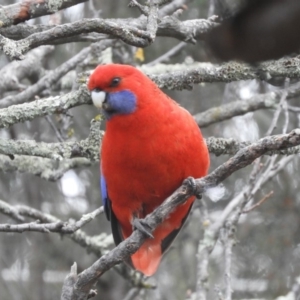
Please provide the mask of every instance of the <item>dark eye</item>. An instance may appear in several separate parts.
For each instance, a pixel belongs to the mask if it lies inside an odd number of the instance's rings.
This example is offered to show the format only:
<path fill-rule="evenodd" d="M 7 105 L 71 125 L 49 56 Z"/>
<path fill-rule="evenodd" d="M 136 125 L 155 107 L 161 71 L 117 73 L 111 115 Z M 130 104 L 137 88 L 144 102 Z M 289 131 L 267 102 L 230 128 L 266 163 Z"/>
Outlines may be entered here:
<path fill-rule="evenodd" d="M 118 77 L 114 77 L 111 81 L 110 87 L 117 87 L 119 84 L 121 80 L 122 79 Z"/>

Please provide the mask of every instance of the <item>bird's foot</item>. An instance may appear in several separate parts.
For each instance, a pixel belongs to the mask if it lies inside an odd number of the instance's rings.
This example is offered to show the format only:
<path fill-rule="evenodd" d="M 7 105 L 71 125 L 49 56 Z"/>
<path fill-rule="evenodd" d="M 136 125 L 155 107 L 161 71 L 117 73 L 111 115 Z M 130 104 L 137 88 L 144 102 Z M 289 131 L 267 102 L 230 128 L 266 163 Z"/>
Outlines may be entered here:
<path fill-rule="evenodd" d="M 188 188 L 192 189 L 192 193 L 195 195 L 197 199 L 202 199 L 202 194 L 197 192 L 197 186 L 196 181 L 193 177 L 190 177 L 186 178 L 183 182 L 183 184 L 187 186 Z"/>
<path fill-rule="evenodd" d="M 137 217 L 134 217 L 132 223 L 133 228 L 134 230 L 138 230 L 146 236 L 148 237 L 146 238 L 154 238 L 154 236 L 152 234 L 151 229 L 147 223 L 142 219 L 138 219 Z"/>

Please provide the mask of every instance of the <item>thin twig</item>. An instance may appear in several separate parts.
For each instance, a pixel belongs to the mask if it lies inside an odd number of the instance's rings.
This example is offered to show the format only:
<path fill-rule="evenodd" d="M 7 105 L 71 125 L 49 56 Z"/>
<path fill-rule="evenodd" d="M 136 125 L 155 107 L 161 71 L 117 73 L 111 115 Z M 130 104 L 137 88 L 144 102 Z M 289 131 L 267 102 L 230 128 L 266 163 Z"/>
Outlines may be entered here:
<path fill-rule="evenodd" d="M 155 66 L 156 64 L 165 62 L 169 61 L 170 58 L 175 55 L 184 48 L 187 44 L 188 43 L 182 42 L 181 42 L 175 46 L 161 56 L 150 62 L 145 65 L 148 66 Z"/>
<path fill-rule="evenodd" d="M 64 141 L 65 141 L 57 127 L 54 123 L 49 115 L 48 115 L 44 117 L 46 118 L 46 119 L 49 124 L 55 133 L 58 140 L 62 143 L 64 143 Z"/>
<path fill-rule="evenodd" d="M 231 274 L 232 260 L 232 249 L 235 244 L 235 228 L 236 224 L 231 223 L 231 221 L 228 221 L 225 225 L 223 242 L 224 246 L 224 260 L 225 266 L 224 270 L 225 282 L 225 300 L 231 300 L 232 298 Z"/>
<path fill-rule="evenodd" d="M 13 96 L 8 96 L 0 100 L 0 108 L 3 108 L 22 103 L 34 100 L 37 95 L 44 89 L 54 84 L 63 76 L 68 72 L 73 69 L 86 57 L 90 50 L 90 47 L 88 47 L 83 49 L 77 54 L 61 65 L 54 70 L 49 72 L 43 77 L 35 84 L 28 87 L 28 88 L 17 95 Z"/>
<path fill-rule="evenodd" d="M 0 232 L 11 232 L 22 233 L 26 231 L 43 232 L 49 233 L 50 232 L 54 232 L 66 234 L 71 234 L 75 232 L 91 221 L 97 216 L 104 212 L 103 207 L 101 207 L 88 214 L 83 215 L 80 220 L 76 221 L 75 223 L 71 222 L 65 222 L 59 221 L 51 223 L 40 223 L 40 220 L 33 222 L 22 224 L 0 224 Z"/>
<path fill-rule="evenodd" d="M 252 211 L 253 210 L 258 207 L 271 197 L 274 193 L 275 192 L 271 191 L 260 200 L 255 204 L 249 208 L 247 209 L 245 209 L 241 212 L 244 213 L 248 213 Z"/>
<path fill-rule="evenodd" d="M 279 117 L 281 112 L 283 108 L 284 102 L 286 101 L 287 93 L 288 92 L 284 91 L 283 92 L 281 96 L 280 101 L 272 119 L 271 124 L 267 132 L 266 131 L 266 136 L 271 135 L 274 130 L 275 129 L 278 122 Z"/>

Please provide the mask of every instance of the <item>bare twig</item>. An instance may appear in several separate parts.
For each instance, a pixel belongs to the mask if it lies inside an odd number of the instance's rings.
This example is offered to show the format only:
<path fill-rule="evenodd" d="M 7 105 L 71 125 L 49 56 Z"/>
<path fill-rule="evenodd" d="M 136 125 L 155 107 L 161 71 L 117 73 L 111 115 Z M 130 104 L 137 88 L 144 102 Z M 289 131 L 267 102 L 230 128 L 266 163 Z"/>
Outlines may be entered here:
<path fill-rule="evenodd" d="M 171 2 L 161 8 L 159 12 L 159 14 L 160 18 L 161 18 L 165 16 L 171 15 L 175 13 L 180 9 L 184 8 L 186 4 L 187 0 L 175 0 L 171 1 L 167 1 L 167 2 Z"/>
<path fill-rule="evenodd" d="M 148 16 L 149 14 L 149 10 L 148 6 L 144 5 L 141 5 L 138 1 L 134 0 L 131 0 L 129 4 L 127 5 L 130 7 L 137 7 L 139 10 L 143 15 Z"/>
<path fill-rule="evenodd" d="M 21 82 L 24 78 L 28 78 L 32 83 L 35 82 L 43 76 L 45 71 L 42 65 L 42 62 L 46 56 L 47 56 L 54 50 L 54 46 L 42 46 L 29 52 L 28 52 L 23 61 L 14 61 L 8 64 L 1 69 L 2 78 L 0 82 L 0 97 L 5 91 L 20 90 L 25 89 L 25 85 L 21 84 Z"/>
<path fill-rule="evenodd" d="M 16 172 L 16 171 L 21 173 L 26 172 L 40 177 L 46 180 L 55 181 L 59 179 L 69 170 L 75 168 L 81 168 L 91 166 L 92 162 L 88 159 L 84 158 L 76 158 L 61 160 L 62 161 L 45 158 L 34 157 L 24 156 L 20 156 L 16 155 L 12 159 L 5 155 L 0 155 L 0 170 L 3 172 Z"/>
<path fill-rule="evenodd" d="M 209 260 L 210 249 L 214 246 L 210 245 L 208 246 L 206 243 L 207 240 L 211 240 L 210 233 L 209 229 L 211 225 L 208 214 L 207 207 L 203 201 L 200 210 L 202 217 L 203 221 L 204 235 L 203 239 L 200 239 L 198 246 L 197 253 L 197 268 L 196 295 L 197 299 L 202 300 L 206 300 L 207 298 L 209 274 L 208 272 Z"/>
<path fill-rule="evenodd" d="M 300 57 L 296 57 L 294 58 L 282 59 L 275 61 L 263 63 L 255 67 L 240 63 L 234 62 L 226 63 L 219 65 L 215 65 L 207 63 L 196 63 L 188 66 L 185 64 L 179 65 L 177 64 L 172 67 L 160 68 L 166 71 L 168 69 L 168 73 L 157 75 L 150 75 L 149 77 L 161 88 L 175 89 L 179 90 L 186 89 L 192 90 L 193 84 L 204 82 L 229 82 L 241 80 L 256 79 L 264 79 L 263 74 L 267 73 L 271 78 L 276 77 L 300 78 Z M 291 92 L 290 96 L 294 96 L 299 94 L 299 86 L 293 93 Z M 178 71 L 171 71 L 173 67 Z M 148 72 L 146 68 L 142 69 L 147 73 Z M 288 67 L 291 62 L 292 67 Z"/>
<path fill-rule="evenodd" d="M 1 212 L 18 221 L 24 222 L 24 217 L 28 217 L 35 220 L 38 220 L 42 223 L 64 223 L 56 217 L 33 208 L 23 205 L 13 206 L 1 200 L 0 201 L 0 212 Z M 66 237 L 72 239 L 74 242 L 87 249 L 88 252 L 92 252 L 98 257 L 102 255 L 102 251 L 107 249 L 113 242 L 112 238 L 103 233 L 101 235 L 92 237 L 87 235 L 83 230 L 79 229 L 77 231 L 71 234 L 66 234 Z M 102 208 L 95 211 L 101 213 Z M 82 221 L 79 220 L 78 222 L 84 222 L 84 218 Z M 72 229 L 72 223 L 71 226 Z"/>
<path fill-rule="evenodd" d="M 54 123 L 49 115 L 45 116 L 45 118 L 55 133 L 56 136 L 59 141 L 59 142 L 63 143 L 64 142 L 64 138 L 62 136 L 60 132 Z"/>
<path fill-rule="evenodd" d="M 235 244 L 235 228 L 236 224 L 232 224 L 229 220 L 225 225 L 224 232 L 225 230 L 224 235 L 222 240 L 224 245 L 224 262 L 225 266 L 224 270 L 225 282 L 225 300 L 231 300 L 232 298 L 231 274 L 232 260 L 232 249 Z"/>
<path fill-rule="evenodd" d="M 271 191 L 260 200 L 255 204 L 249 208 L 247 209 L 245 209 L 241 212 L 244 213 L 248 213 L 252 211 L 253 210 L 258 207 L 271 197 L 274 193 L 275 192 Z"/>
<path fill-rule="evenodd" d="M 75 232 L 91 221 L 97 216 L 104 212 L 103 207 L 101 207 L 88 214 L 83 215 L 79 221 L 73 222 L 64 222 L 60 221 L 51 223 L 42 223 L 42 225 L 38 219 L 38 221 L 22 224 L 0 224 L 0 232 L 12 232 L 21 233 L 26 231 L 45 232 L 47 233 L 52 232 L 56 232 L 66 234 L 71 234 Z"/>
<path fill-rule="evenodd" d="M 171 57 L 175 55 L 184 48 L 187 44 L 188 43 L 182 42 L 179 43 L 171 49 L 161 56 L 150 62 L 145 65 L 150 66 L 154 66 L 159 63 L 167 62 Z"/>
<path fill-rule="evenodd" d="M 0 27 L 5 27 L 17 24 L 24 21 L 38 17 L 54 13 L 62 9 L 73 6 L 79 3 L 85 2 L 88 0 L 68 0 L 55 2 L 48 0 L 26 0 L 28 1 L 23 0 L 23 1 L 13 4 L 6 6 L 0 7 L 0 23 L 1 21 Z"/>
<path fill-rule="evenodd" d="M 283 170 L 287 163 L 291 161 L 294 157 L 284 157 L 274 168 L 274 165 L 270 166 L 260 177 L 259 181 L 249 185 L 230 202 L 223 211 L 220 217 L 212 224 L 208 223 L 208 226 L 205 227 L 204 235 L 203 239 L 200 240 L 197 254 L 198 260 L 196 295 L 197 299 L 205 300 L 206 298 L 208 277 L 209 276 L 208 269 L 208 263 L 210 254 L 214 247 L 219 235 L 221 229 L 229 218 L 230 217 L 231 224 L 237 224 L 240 215 L 245 206 L 263 184 L 264 184 L 270 179 Z M 231 295 L 231 292 L 229 291 L 230 285 L 227 284 L 227 289 L 226 291 L 227 295 Z M 250 192 L 252 196 L 247 196 Z"/>
<path fill-rule="evenodd" d="M 59 80 L 63 76 L 68 72 L 73 69 L 77 67 L 84 59 L 90 51 L 90 46 L 82 50 L 76 55 L 63 64 L 52 71 L 48 72 L 48 74 L 41 78 L 36 84 L 32 85 L 22 92 L 17 95 L 13 96 L 8 96 L 0 100 L 0 108 L 7 107 L 16 104 L 18 104 L 29 101 L 33 101 L 35 96 L 39 95 L 39 94 L 43 89 L 48 88 Z"/>
<path fill-rule="evenodd" d="M 80 87 L 78 91 L 68 93 L 62 96 L 54 96 L 44 99 L 37 100 L 29 103 L 25 103 L 12 106 L 6 108 L 0 109 L 0 128 L 7 127 L 19 122 L 22 122 L 35 119 L 36 117 L 48 115 L 53 114 L 57 114 L 64 113 L 70 108 L 84 104 L 91 104 L 91 99 L 86 87 Z"/>
<path fill-rule="evenodd" d="M 279 117 L 283 109 L 284 104 L 286 101 L 287 96 L 287 92 L 285 89 L 282 94 L 280 98 L 280 101 L 276 110 L 273 117 L 272 121 L 268 130 L 266 133 L 266 136 L 271 135 L 276 127 L 278 122 Z"/>
<path fill-rule="evenodd" d="M 100 121 L 93 119 L 91 122 L 90 132 L 87 138 L 78 142 L 46 143 L 38 143 L 34 141 L 29 140 L 25 141 L 17 141 L 0 139 L 0 153 L 3 154 L 12 156 L 17 155 L 21 155 L 36 156 L 53 159 L 59 161 L 76 157 L 82 157 L 87 158 L 92 161 L 99 161 L 99 151 L 101 138 L 103 137 L 103 131 L 100 131 Z"/>
<path fill-rule="evenodd" d="M 141 290 L 141 289 L 134 287 L 135 288 L 131 288 L 128 292 L 123 299 L 124 300 L 132 300 L 136 298 L 139 294 Z"/>
<path fill-rule="evenodd" d="M 58 160 L 68 159 L 76 157 L 88 158 L 92 162 L 99 161 L 99 151 L 101 140 L 104 134 L 104 132 L 100 130 L 100 121 L 93 120 L 91 123 L 90 133 L 88 137 L 80 141 L 75 141 L 56 143 L 49 143 L 37 142 L 33 140 L 17 140 L 17 141 L 5 139 L 0 139 L 0 153 L 11 157 L 18 155 L 34 156 Z M 226 154 L 233 155 L 237 153 L 240 150 L 252 144 L 251 142 L 240 142 L 234 139 L 230 139 L 210 137 L 206 139 L 206 141 L 209 151 L 217 156 Z M 267 151 L 264 155 L 269 155 L 271 156 L 276 154 L 285 155 L 292 155 L 300 153 L 300 146 L 298 146 L 277 150 Z"/>
<path fill-rule="evenodd" d="M 85 33 L 94 32 L 109 34 L 120 39 L 128 44 L 140 47 L 145 47 L 149 45 L 151 40 L 148 33 L 142 30 L 127 26 L 127 25 L 122 26 L 114 22 L 101 19 L 85 19 L 73 23 L 58 25 L 51 29 L 41 32 L 34 33 L 20 41 L 14 41 L 0 35 L 0 47 L 6 55 L 14 59 L 22 59 L 24 53 L 28 52 L 29 50 L 56 40 L 68 36 L 72 36 Z"/>
<path fill-rule="evenodd" d="M 16 26 L 12 26 L 4 28 L 0 28 L 0 33 L 4 36 L 9 39 L 18 40 L 28 37 L 33 34 L 55 28 L 55 25 L 43 25 L 39 24 L 37 25 L 19 24 Z M 79 42 L 86 41 L 95 42 L 108 37 L 108 35 L 106 34 L 97 33 L 92 30 L 91 33 L 78 34 L 71 36 L 67 33 L 61 38 L 57 38 L 54 40 L 48 40 L 46 44 L 61 44 L 73 42 Z M 136 19 L 107 19 L 107 21 L 111 21 L 122 26 L 126 26 L 138 28 L 146 31 L 147 19 L 143 16 Z M 179 9 L 183 8 L 186 0 L 175 0 L 170 3 L 162 7 L 159 12 L 159 17 L 162 18 L 175 12 Z M 170 30 L 176 31 L 178 30 L 184 32 L 184 28 L 179 28 L 182 26 L 178 26 L 178 20 L 169 20 L 170 26 Z M 93 17 L 98 18 L 100 17 L 97 14 Z M 166 28 L 162 28 L 162 31 L 166 32 Z M 174 23 L 172 26 L 172 22 Z"/>
<path fill-rule="evenodd" d="M 149 35 L 152 42 L 155 40 L 156 34 L 158 27 L 158 5 L 157 1 L 153 0 L 150 0 L 149 3 L 149 10 L 148 14 L 146 31 L 149 32 Z"/>
<path fill-rule="evenodd" d="M 49 158 L 44 158 L 31 156 L 15 155 L 0 155 L 0 169 L 5 172 L 12 172 L 14 171 L 30 173 L 41 177 L 47 180 L 52 180 L 54 181 L 62 177 L 64 173 L 72 168 L 86 167 L 91 165 L 95 161 L 99 161 L 99 145 L 102 134 L 99 130 L 100 122 L 95 120 L 91 121 L 91 129 L 88 138 L 79 142 L 75 142 L 56 143 L 52 144 L 41 143 L 36 149 L 37 143 L 31 141 L 21 143 L 16 147 L 19 149 L 19 153 L 23 152 L 32 155 L 44 156 Z M 9 141 L 3 143 L 1 139 L 2 145 L 2 151 L 5 147 L 8 150 L 10 146 L 15 147 Z M 25 146 L 24 151 L 20 150 Z"/>
<path fill-rule="evenodd" d="M 10 205 L 4 201 L 0 200 L 0 212 L 4 214 L 17 221 L 22 222 L 24 221 L 24 217 L 23 216 L 19 214 L 18 210 L 14 207 Z"/>

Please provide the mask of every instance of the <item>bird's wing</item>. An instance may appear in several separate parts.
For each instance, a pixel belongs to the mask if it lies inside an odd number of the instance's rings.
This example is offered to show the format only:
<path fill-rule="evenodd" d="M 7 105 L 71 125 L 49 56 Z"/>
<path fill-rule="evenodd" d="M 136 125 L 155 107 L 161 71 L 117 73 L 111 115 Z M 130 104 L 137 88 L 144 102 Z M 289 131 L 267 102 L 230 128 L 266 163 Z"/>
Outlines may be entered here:
<path fill-rule="evenodd" d="M 124 239 L 122 232 L 121 227 L 112 209 L 111 202 L 110 197 L 109 199 L 108 191 L 106 183 L 105 178 L 101 172 L 100 182 L 101 190 L 102 201 L 104 208 L 105 213 L 107 218 L 111 223 L 112 232 L 115 244 L 117 245 L 123 241 Z"/>
<path fill-rule="evenodd" d="M 107 219 L 110 221 L 111 209 L 111 205 L 110 200 L 108 196 L 107 187 L 105 179 L 105 178 L 101 173 L 100 182 L 100 183 L 102 202 Z"/>

